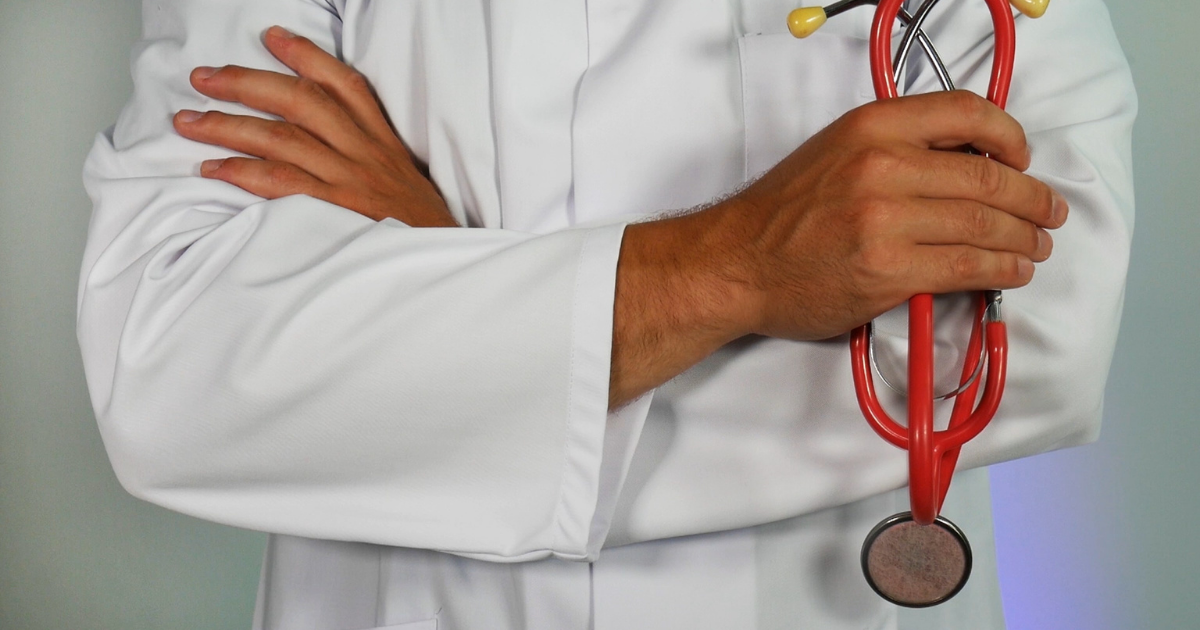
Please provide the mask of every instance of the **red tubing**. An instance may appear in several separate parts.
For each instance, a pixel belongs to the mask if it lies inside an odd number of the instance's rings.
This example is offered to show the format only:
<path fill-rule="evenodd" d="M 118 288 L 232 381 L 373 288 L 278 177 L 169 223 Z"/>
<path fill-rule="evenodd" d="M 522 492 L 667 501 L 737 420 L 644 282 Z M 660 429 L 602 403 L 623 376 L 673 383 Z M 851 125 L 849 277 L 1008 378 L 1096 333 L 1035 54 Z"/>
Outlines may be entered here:
<path fill-rule="evenodd" d="M 1000 402 L 1006 378 L 1007 341 L 1005 325 L 1000 322 L 987 322 L 985 336 L 982 321 L 986 305 L 980 296 L 960 383 L 965 383 L 975 373 L 984 336 L 987 341 L 986 376 L 975 380 L 956 397 L 949 428 L 940 432 L 933 429 L 934 399 L 933 302 L 930 294 L 912 296 L 909 304 L 908 428 L 902 427 L 889 416 L 879 403 L 874 386 L 869 357 L 869 328 L 864 326 L 852 331 L 851 342 L 853 375 L 860 408 L 870 425 L 890 444 L 909 450 L 910 495 L 913 518 L 917 523 L 930 524 L 936 519 L 952 477 L 961 446 L 981 432 L 993 417 Z M 1008 0 L 986 0 L 995 30 L 995 47 L 988 93 L 988 99 L 1003 109 L 1006 105 L 1015 57 L 1015 25 Z M 898 94 L 892 71 L 892 32 L 903 0 L 881 0 L 874 15 L 869 52 L 874 88 L 878 99 L 896 98 Z M 980 380 L 985 381 L 983 395 L 976 407 Z"/>
<path fill-rule="evenodd" d="M 909 437 L 907 429 L 894 421 L 881 406 L 877 397 L 872 376 L 869 355 L 869 324 L 855 329 L 851 334 L 852 367 L 858 402 L 861 410 L 868 422 L 882 438 L 898 448 L 907 450 L 909 446 Z"/>
<path fill-rule="evenodd" d="M 936 502 L 938 493 L 933 434 L 934 399 L 933 298 L 931 294 L 919 294 L 909 299 L 908 415 L 910 492 L 914 519 L 921 524 L 931 524 L 936 517 Z"/>
<path fill-rule="evenodd" d="M 974 320 L 976 324 L 972 327 L 965 357 L 960 383 L 965 382 L 974 375 L 980 361 L 980 352 L 982 344 L 982 327 L 977 323 L 983 320 L 987 306 L 983 293 L 979 293 L 976 297 Z M 939 513 L 945 499 L 956 465 L 961 446 L 946 447 L 946 442 L 943 438 L 934 448 L 946 448 L 936 463 L 940 468 L 936 476 L 940 479 L 939 489 L 940 493 L 937 504 Z M 976 378 L 955 400 L 948 429 L 955 429 L 972 417 L 972 406 L 976 401 L 981 379 Z M 990 415 L 981 422 L 985 426 L 990 419 Z M 998 365 L 993 362 L 988 365 Z"/>

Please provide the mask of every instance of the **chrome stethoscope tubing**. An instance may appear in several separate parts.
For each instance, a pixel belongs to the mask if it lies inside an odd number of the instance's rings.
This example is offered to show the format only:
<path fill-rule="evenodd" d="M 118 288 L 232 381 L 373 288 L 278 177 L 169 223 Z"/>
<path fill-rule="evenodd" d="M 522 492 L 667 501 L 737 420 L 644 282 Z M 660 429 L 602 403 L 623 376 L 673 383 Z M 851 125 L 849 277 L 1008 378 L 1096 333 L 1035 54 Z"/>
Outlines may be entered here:
<path fill-rule="evenodd" d="M 893 68 L 894 75 L 898 81 L 900 72 L 906 62 L 914 41 L 921 46 L 944 91 L 954 90 L 955 86 L 944 63 L 930 40 L 921 28 L 927 16 L 939 0 L 928 0 L 918 10 L 916 14 L 910 14 L 902 7 L 897 14 L 902 25 L 906 28 Z M 825 14 L 821 21 L 858 7 L 877 5 L 880 0 L 842 0 L 823 8 L 817 8 Z"/>

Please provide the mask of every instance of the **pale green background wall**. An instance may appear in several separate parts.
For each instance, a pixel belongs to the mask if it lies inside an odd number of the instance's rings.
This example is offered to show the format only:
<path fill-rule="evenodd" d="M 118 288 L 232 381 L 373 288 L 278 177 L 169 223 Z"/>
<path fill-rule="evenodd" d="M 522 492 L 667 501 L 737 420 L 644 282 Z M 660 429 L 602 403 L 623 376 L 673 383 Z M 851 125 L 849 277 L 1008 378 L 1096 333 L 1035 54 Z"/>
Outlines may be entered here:
<path fill-rule="evenodd" d="M 130 498 L 118 485 L 103 452 L 86 395 L 74 330 L 75 289 L 90 206 L 79 180 L 82 161 L 97 131 L 111 125 L 130 91 L 128 52 L 140 29 L 140 3 L 132 0 L 0 0 L 0 630 L 172 630 L 249 628 L 264 538 L 180 516 Z"/>
<path fill-rule="evenodd" d="M 79 183 L 79 169 L 94 132 L 111 124 L 129 91 L 128 50 L 137 34 L 139 2 L 131 0 L 0 0 L 0 630 L 240 629 L 248 627 L 263 537 L 210 525 L 137 502 L 123 493 L 108 468 L 87 402 L 73 329 L 75 282 L 90 207 Z M 1010 511 L 997 523 L 1013 553 L 1001 559 L 1012 630 L 1109 630 L 1199 628 L 1200 538 L 1192 533 L 1200 519 L 1200 429 L 1195 410 L 1200 408 L 1200 247 L 1200 92 L 1200 55 L 1193 46 L 1200 4 L 1167 0 L 1112 0 L 1119 33 L 1132 60 L 1143 103 L 1136 144 L 1139 214 L 1126 317 L 1110 390 L 1106 432 L 1099 445 L 1008 465 L 996 473 L 998 492 Z"/>

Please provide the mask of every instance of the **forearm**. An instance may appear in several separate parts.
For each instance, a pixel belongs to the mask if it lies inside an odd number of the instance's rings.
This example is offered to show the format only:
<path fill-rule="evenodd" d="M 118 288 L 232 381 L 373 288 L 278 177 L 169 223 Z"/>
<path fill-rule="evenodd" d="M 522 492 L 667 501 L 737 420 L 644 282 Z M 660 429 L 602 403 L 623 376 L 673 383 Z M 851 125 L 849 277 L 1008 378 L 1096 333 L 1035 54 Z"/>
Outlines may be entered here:
<path fill-rule="evenodd" d="M 749 332 L 742 314 L 748 302 L 747 295 L 728 268 L 727 245 L 718 226 L 721 209 L 712 208 L 700 212 L 656 221 L 634 224 L 627 227 L 620 254 L 615 295 L 609 405 L 612 410 L 677 376 L 725 344 Z"/>

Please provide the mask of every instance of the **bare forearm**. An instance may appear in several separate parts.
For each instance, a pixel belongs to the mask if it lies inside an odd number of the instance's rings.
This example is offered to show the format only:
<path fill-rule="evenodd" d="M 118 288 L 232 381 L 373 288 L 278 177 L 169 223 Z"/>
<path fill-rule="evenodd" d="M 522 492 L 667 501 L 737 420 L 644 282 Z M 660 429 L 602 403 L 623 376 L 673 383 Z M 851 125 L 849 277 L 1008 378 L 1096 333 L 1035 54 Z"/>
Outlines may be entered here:
<path fill-rule="evenodd" d="M 617 271 L 609 400 L 610 410 L 617 408 L 685 371 L 725 344 L 749 332 L 743 313 L 747 311 L 748 294 L 737 281 L 729 263 L 736 258 L 730 255 L 720 227 L 721 209 L 713 209 L 668 219 L 630 225 L 626 230 Z"/>

